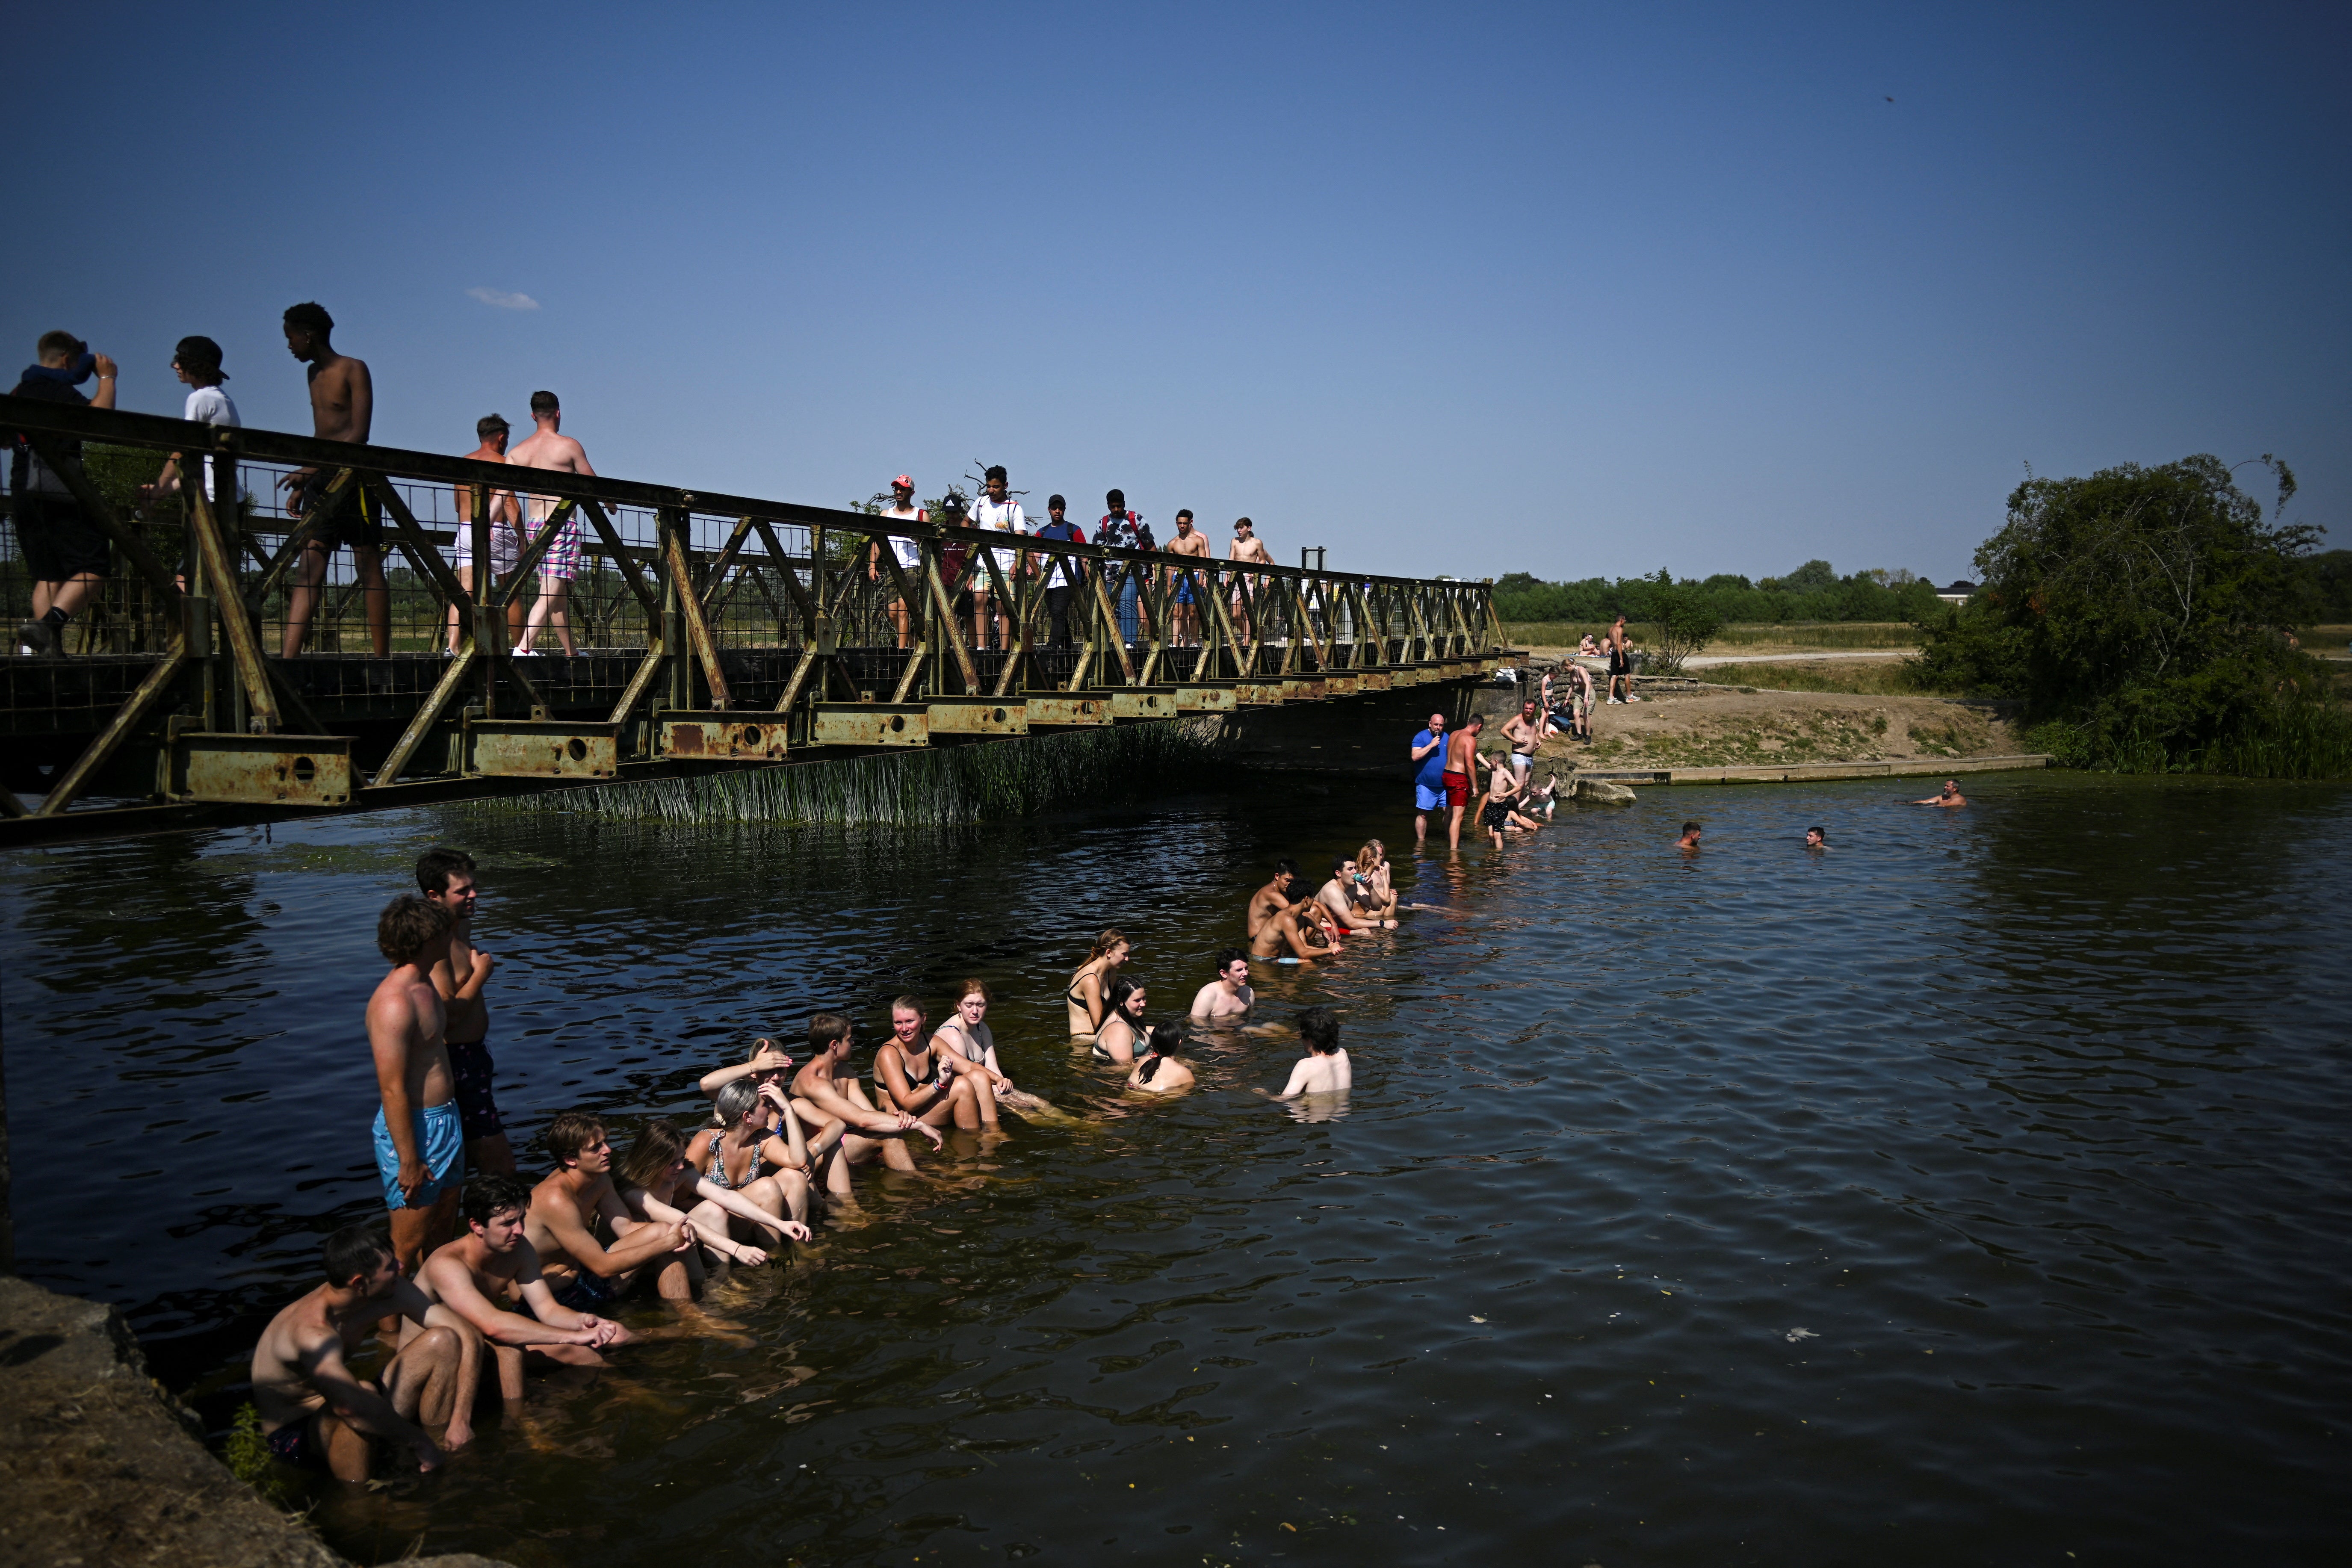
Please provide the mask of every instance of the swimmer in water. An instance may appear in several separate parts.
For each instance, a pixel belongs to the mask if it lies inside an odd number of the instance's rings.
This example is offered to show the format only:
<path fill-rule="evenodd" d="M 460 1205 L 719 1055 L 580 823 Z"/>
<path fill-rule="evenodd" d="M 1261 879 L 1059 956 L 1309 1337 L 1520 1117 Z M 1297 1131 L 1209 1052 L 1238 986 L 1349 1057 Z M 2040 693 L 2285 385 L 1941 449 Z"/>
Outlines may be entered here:
<path fill-rule="evenodd" d="M 1702 825 L 1696 821 L 1685 821 L 1682 828 L 1682 835 L 1675 847 L 1685 851 L 1696 850 L 1701 847 L 1700 837 L 1703 831 Z"/>
<path fill-rule="evenodd" d="M 1826 849 L 1830 847 L 1827 842 L 1824 830 L 1817 826 L 1807 828 L 1805 838 L 1806 847 L 1810 849 Z"/>
<path fill-rule="evenodd" d="M 935 1038 L 925 1035 L 925 1014 L 917 998 L 904 994 L 893 1001 L 891 1014 L 893 1037 L 877 1047 L 871 1067 L 877 1105 L 901 1110 L 932 1126 L 942 1126 L 951 1119 L 960 1130 L 971 1131 L 998 1122 L 993 1099 L 981 1100 L 991 1093 L 986 1076 L 951 1069 Z"/>
<path fill-rule="evenodd" d="M 1248 954 L 1240 948 L 1227 947 L 1217 954 L 1216 978 L 1201 988 L 1192 1002 L 1192 1017 L 1211 1021 L 1245 1018 L 1255 1000 L 1248 981 Z"/>
<path fill-rule="evenodd" d="M 1254 893 L 1247 905 L 1245 917 L 1247 936 L 1255 943 L 1263 926 L 1278 911 L 1290 906 L 1297 898 L 1300 877 L 1296 860 L 1285 858 L 1278 861 L 1273 877 L 1268 883 Z"/>
<path fill-rule="evenodd" d="M 1190 1067 L 1172 1054 L 1174 1030 L 1167 1026 L 1151 1026 L 1143 1030 L 1144 1048 L 1127 1081 L 1126 1088 L 1138 1092 L 1156 1094 L 1174 1094 L 1183 1092 L 1195 1084 L 1195 1077 Z M 1162 1047 L 1163 1037 L 1167 1037 L 1167 1045 Z"/>
<path fill-rule="evenodd" d="M 813 1015 L 809 1026 L 810 1058 L 792 1080 L 792 1109 L 806 1125 L 820 1127 L 836 1120 L 845 1128 L 832 1156 L 822 1163 L 828 1191 L 839 1196 L 850 1194 L 850 1168 L 879 1157 L 892 1169 L 913 1172 L 914 1159 L 904 1145 L 909 1132 L 927 1138 L 935 1149 L 943 1142 L 937 1129 L 899 1110 L 877 1110 L 847 1064 L 855 1031 L 848 1018 L 834 1014 Z"/>
<path fill-rule="evenodd" d="M 1382 842 L 1375 837 L 1361 846 L 1355 859 L 1359 882 L 1369 895 L 1364 900 L 1365 906 L 1375 912 L 1384 921 L 1392 921 L 1399 908 Z"/>
<path fill-rule="evenodd" d="M 1287 963 L 1305 963 L 1333 956 L 1338 950 L 1339 934 L 1329 922 L 1329 916 L 1310 900 L 1276 910 L 1259 928 L 1251 943 L 1250 958 Z"/>
<path fill-rule="evenodd" d="M 1960 794 L 1956 779 L 1948 779 L 1937 795 L 1916 801 L 1912 804 L 1948 808 L 1965 807 L 1969 804 L 1967 798 Z"/>
<path fill-rule="evenodd" d="M 1339 1019 L 1328 1008 L 1318 1006 L 1304 1011 L 1297 1019 L 1298 1032 L 1309 1053 L 1296 1063 L 1286 1086 L 1275 1098 L 1290 1099 L 1307 1094 L 1348 1092 L 1353 1083 L 1349 1058 L 1340 1046 Z"/>
<path fill-rule="evenodd" d="M 1131 956 L 1132 945 L 1117 929 L 1106 929 L 1096 939 L 1087 961 L 1073 975 L 1065 997 L 1068 1006 L 1071 1036 L 1078 1039 L 1092 1039 L 1107 1016 L 1107 992 L 1113 973 Z"/>
<path fill-rule="evenodd" d="M 1146 993 L 1143 982 L 1123 974 L 1113 980 L 1108 1001 L 1107 1016 L 1092 1045 L 1092 1055 L 1097 1062 L 1127 1064 L 1136 1060 L 1142 1036 L 1142 1016 L 1146 1004 Z"/>

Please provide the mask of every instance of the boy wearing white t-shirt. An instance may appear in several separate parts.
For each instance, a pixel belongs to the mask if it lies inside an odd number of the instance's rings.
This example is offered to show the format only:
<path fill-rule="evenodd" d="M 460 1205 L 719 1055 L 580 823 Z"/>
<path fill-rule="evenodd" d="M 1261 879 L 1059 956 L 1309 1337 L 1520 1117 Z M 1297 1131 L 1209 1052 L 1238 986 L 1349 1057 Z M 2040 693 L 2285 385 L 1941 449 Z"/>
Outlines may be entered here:
<path fill-rule="evenodd" d="M 220 384 L 227 378 L 221 366 L 224 353 L 214 340 L 201 335 L 189 335 L 177 342 L 172 366 L 179 381 L 191 388 L 185 401 L 184 417 L 192 422 L 230 428 L 242 427 L 237 410 Z M 142 488 L 142 499 L 146 501 L 180 492 L 183 453 L 173 453 L 154 483 Z M 205 473 L 204 487 L 226 527 L 236 528 L 237 520 L 226 509 L 234 497 L 223 493 L 210 457 L 201 458 Z M 185 593 L 191 562 L 184 553 L 175 583 Z"/>
<path fill-rule="evenodd" d="M 1020 503 L 1007 498 L 1008 473 L 1003 466 L 992 466 L 985 469 L 983 492 L 971 510 L 969 526 L 1018 534 L 1030 531 Z M 975 652 L 987 647 L 987 627 L 992 619 L 998 627 L 1000 646 L 1010 648 L 1010 628 L 1001 614 L 992 616 L 991 600 L 994 592 L 983 565 L 973 574 L 972 587 L 974 609 L 973 645 Z M 1011 593 L 1020 556 L 1015 551 L 997 550 L 992 552 L 997 567 Z M 1000 606 L 1004 611 L 1015 610 L 1018 606 Z"/>

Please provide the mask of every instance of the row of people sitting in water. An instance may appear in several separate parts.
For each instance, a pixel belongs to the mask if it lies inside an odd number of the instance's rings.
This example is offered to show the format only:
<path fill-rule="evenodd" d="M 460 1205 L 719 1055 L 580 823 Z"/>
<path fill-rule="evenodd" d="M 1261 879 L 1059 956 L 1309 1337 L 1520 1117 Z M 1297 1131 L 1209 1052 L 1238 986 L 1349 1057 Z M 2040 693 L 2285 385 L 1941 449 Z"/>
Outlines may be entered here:
<path fill-rule="evenodd" d="M 927 1036 L 920 1002 L 903 995 L 891 1004 L 891 1030 L 863 1077 L 849 1068 L 855 1027 L 839 1014 L 812 1016 L 803 1064 L 761 1038 L 741 1062 L 705 1072 L 698 1086 L 713 1102 L 709 1124 L 689 1134 L 667 1119 L 646 1121 L 617 1161 L 603 1119 L 582 1110 L 556 1115 L 538 1140 L 551 1168 L 535 1185 L 506 1173 L 479 1174 L 463 1184 L 462 1233 L 434 1247 L 411 1279 L 380 1225 L 339 1229 L 322 1245 L 323 1282 L 278 1313 L 258 1339 L 250 1365 L 255 1404 L 272 1455 L 353 1484 L 368 1480 L 381 1447 L 404 1452 L 424 1471 L 472 1440 L 475 1407 L 493 1385 L 509 1411 L 520 1409 L 531 1370 L 604 1367 L 608 1352 L 645 1336 L 604 1314 L 635 1294 L 681 1306 L 699 1297 L 713 1271 L 767 1263 L 772 1249 L 810 1240 L 811 1204 L 849 1194 L 851 1168 L 874 1163 L 911 1171 L 910 1137 L 941 1145 L 943 1125 L 984 1132 L 1003 1110 L 1055 1116 L 1051 1103 L 1013 1087 L 985 1022 L 988 987 L 965 981 L 952 1017 Z M 1095 1038 L 1131 1065 L 1128 1086 L 1150 1094 L 1192 1087 L 1192 1069 L 1175 1056 L 1178 1029 L 1142 1022 L 1139 983 L 1117 975 Z M 1276 1099 L 1346 1091 L 1353 1079 L 1335 1014 L 1316 1006 L 1297 1020 L 1307 1050 Z M 1229 948 L 1195 1005 L 1198 1016 L 1224 1018 L 1247 1010 L 1246 956 Z M 363 1377 L 349 1362 L 375 1331 L 397 1321 L 397 1347 L 378 1375 Z M 1112 931 L 1110 948 L 1123 963 L 1129 944 Z M 690 1319 L 651 1332 L 693 1331 Z"/>

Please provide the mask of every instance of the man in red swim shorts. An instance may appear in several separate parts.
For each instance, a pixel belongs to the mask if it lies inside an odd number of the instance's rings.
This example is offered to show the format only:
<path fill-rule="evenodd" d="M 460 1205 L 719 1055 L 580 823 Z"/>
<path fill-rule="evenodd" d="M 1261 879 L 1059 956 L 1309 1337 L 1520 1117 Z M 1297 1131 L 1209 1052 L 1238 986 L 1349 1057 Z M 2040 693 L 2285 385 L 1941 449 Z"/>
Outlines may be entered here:
<path fill-rule="evenodd" d="M 1476 750 L 1485 720 L 1474 712 L 1467 721 L 1446 741 L 1445 767 L 1442 781 L 1449 811 L 1449 847 L 1458 851 L 1463 816 L 1470 803 Z"/>

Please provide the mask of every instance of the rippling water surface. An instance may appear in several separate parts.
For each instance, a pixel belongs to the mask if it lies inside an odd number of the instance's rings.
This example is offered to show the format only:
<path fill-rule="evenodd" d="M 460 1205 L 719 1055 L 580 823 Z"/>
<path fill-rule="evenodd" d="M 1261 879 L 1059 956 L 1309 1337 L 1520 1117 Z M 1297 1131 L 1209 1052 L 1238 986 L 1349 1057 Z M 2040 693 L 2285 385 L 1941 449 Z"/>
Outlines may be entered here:
<path fill-rule="evenodd" d="M 953 834 L 651 829 L 450 811 L 14 855 L 4 860 L 6 1066 L 23 1272 L 126 1307 L 166 1379 L 225 1427 L 258 1324 L 310 1282 L 321 1234 L 381 1211 L 366 1133 L 375 1100 L 362 1027 L 375 913 L 422 847 L 456 841 L 482 859 L 502 1106 L 525 1135 L 560 1108 L 695 1116 L 695 1078 L 759 1033 L 797 1037 L 811 1010 L 848 1007 L 873 1041 L 889 995 L 986 976 L 1008 1070 L 1086 1120 L 874 1177 L 790 1267 L 740 1272 L 709 1303 L 752 1341 L 656 1342 L 582 1389 L 535 1384 L 529 1422 L 493 1426 L 441 1476 L 320 1503 L 321 1528 L 354 1556 L 471 1548 L 523 1564 L 1489 1561 L 1506 1551 L 1564 1563 L 2322 1560 L 2347 1538 L 2347 978 L 2343 956 L 2352 798 L 2340 792 L 2011 775 L 1981 781 L 1963 814 L 1905 807 L 1899 784 L 1647 793 L 1633 809 L 1579 812 L 1531 844 L 1416 860 L 1391 787 L 1296 785 Z M 1160 1011 L 1187 1000 L 1277 854 L 1326 859 L 1377 832 L 1399 856 L 1406 897 L 1436 906 L 1317 970 L 1258 968 L 1263 1017 L 1326 1001 L 1342 1011 L 1359 1086 L 1343 1115 L 1305 1121 L 1267 1100 L 1297 1052 L 1287 1037 L 1200 1040 L 1201 1091 L 1173 1103 L 1134 1102 L 1068 1050 L 1058 993 L 1097 926 L 1123 926 Z M 1709 828 L 1696 857 L 1671 847 L 1685 812 Z"/>

